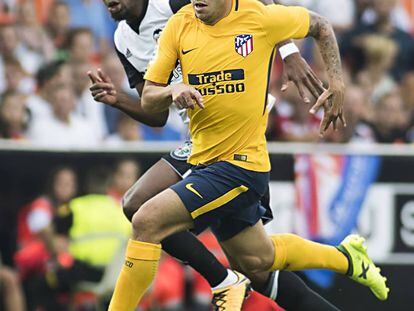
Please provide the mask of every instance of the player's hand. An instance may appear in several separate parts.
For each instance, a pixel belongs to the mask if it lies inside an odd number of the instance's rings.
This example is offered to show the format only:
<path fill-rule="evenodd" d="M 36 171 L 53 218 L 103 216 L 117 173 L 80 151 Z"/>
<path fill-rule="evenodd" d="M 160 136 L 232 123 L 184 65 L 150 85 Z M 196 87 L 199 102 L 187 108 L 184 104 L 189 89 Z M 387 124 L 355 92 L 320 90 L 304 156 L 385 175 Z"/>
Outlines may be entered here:
<path fill-rule="evenodd" d="M 306 94 L 305 89 L 309 90 L 310 94 L 317 98 L 325 91 L 323 84 L 313 71 L 306 61 L 302 57 L 299 53 L 294 53 L 285 58 L 283 62 L 282 85 L 281 90 L 282 92 L 286 91 L 291 83 L 295 84 L 301 97 L 305 103 L 309 104 L 311 101 Z"/>
<path fill-rule="evenodd" d="M 105 104 L 113 106 L 117 103 L 117 93 L 114 85 L 108 75 L 104 73 L 101 69 L 97 69 L 97 74 L 89 70 L 87 73 L 92 83 L 92 85 L 89 89 L 95 101 L 101 102 Z"/>
<path fill-rule="evenodd" d="M 204 110 L 203 100 L 202 95 L 194 88 L 190 86 L 183 83 L 176 84 L 170 85 L 171 89 L 173 103 L 180 109 L 193 109 L 197 106 Z"/>
<path fill-rule="evenodd" d="M 324 115 L 320 125 L 320 136 L 322 137 L 331 124 L 332 123 L 334 131 L 337 130 L 337 124 L 338 118 L 344 127 L 346 127 L 346 122 L 343 109 L 344 100 L 345 86 L 342 81 L 335 81 L 330 84 L 329 88 L 322 93 L 319 97 L 315 105 L 311 108 L 310 113 L 315 114 L 319 109 L 323 107 L 324 111 Z"/>

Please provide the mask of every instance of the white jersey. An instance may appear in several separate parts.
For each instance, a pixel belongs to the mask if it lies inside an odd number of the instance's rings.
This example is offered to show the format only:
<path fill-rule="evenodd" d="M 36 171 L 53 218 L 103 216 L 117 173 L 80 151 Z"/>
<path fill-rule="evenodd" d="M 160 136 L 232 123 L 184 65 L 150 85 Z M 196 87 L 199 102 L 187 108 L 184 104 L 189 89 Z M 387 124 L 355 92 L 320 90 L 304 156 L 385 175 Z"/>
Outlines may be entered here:
<path fill-rule="evenodd" d="M 148 5 L 145 14 L 134 23 L 129 23 L 122 21 L 119 23 L 114 35 L 114 40 L 116 49 L 127 74 L 131 88 L 135 87 L 137 81 L 133 79 L 135 75 L 130 71 L 137 71 L 136 75 L 140 74 L 142 79 L 149 63 L 154 56 L 157 45 L 157 41 L 163 28 L 164 28 L 169 18 L 183 6 L 191 2 L 189 0 L 148 0 Z M 175 70 L 172 80 L 180 79 L 181 75 L 181 71 Z"/>
<path fill-rule="evenodd" d="M 144 15 L 134 23 L 129 23 L 122 21 L 119 23 L 114 35 L 114 41 L 117 52 L 126 72 L 131 89 L 135 87 L 138 83 L 143 82 L 143 77 L 149 63 L 154 57 L 157 47 L 157 42 L 161 32 L 165 26 L 169 18 L 183 6 L 191 2 L 189 0 L 148 0 L 148 5 Z M 181 68 L 178 64 L 171 76 L 170 83 L 177 83 L 182 82 Z M 186 110 L 180 110 L 176 109 L 181 117 L 182 121 L 187 125 L 189 121 Z"/>

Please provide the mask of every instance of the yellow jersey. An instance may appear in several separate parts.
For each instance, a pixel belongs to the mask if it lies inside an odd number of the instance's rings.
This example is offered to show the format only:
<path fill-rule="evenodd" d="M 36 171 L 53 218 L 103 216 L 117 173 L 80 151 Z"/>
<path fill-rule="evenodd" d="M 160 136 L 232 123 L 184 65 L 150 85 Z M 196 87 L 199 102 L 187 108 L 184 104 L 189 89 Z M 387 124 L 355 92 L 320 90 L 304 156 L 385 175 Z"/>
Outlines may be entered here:
<path fill-rule="evenodd" d="M 267 151 L 265 133 L 269 113 L 266 108 L 269 77 L 274 56 L 275 45 L 290 38 L 304 38 L 309 30 L 309 13 L 305 8 L 276 5 L 265 6 L 256 0 L 233 0 L 231 13 L 212 26 L 202 23 L 196 16 L 191 4 L 187 5 L 170 18 L 160 37 L 158 50 L 145 75 L 145 79 L 156 83 L 167 84 L 171 73 L 180 61 L 184 83 L 192 86 L 198 90 L 203 97 L 204 109 L 188 110 L 190 119 L 190 131 L 193 147 L 189 162 L 194 165 L 206 165 L 219 161 L 226 161 L 243 168 L 259 172 L 266 172 L 270 170 L 270 163 Z"/>

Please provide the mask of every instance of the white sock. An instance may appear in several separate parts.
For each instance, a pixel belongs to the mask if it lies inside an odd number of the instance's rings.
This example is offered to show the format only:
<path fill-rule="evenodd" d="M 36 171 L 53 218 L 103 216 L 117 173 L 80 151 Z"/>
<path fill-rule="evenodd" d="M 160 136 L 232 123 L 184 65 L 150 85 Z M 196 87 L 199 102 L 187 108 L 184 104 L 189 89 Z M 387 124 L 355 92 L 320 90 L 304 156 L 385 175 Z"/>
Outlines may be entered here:
<path fill-rule="evenodd" d="M 216 286 L 212 288 L 213 291 L 218 289 L 226 287 L 234 284 L 238 281 L 238 277 L 232 270 L 228 269 L 227 270 L 228 273 L 227 276 L 221 283 Z"/>

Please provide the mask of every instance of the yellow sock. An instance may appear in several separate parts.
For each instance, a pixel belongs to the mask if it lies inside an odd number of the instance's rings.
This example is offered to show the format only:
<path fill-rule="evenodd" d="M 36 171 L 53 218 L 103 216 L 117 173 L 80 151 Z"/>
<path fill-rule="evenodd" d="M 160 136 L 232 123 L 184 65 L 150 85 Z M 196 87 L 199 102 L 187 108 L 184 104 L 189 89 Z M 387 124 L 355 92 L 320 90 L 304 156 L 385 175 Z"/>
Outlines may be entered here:
<path fill-rule="evenodd" d="M 346 274 L 348 267 L 348 261 L 344 254 L 334 247 L 310 241 L 293 234 L 279 234 L 270 236 L 275 246 L 275 259 L 271 270 L 285 270 L 294 271 L 312 269 L 325 269 L 334 271 L 342 274 Z"/>
<path fill-rule="evenodd" d="M 119 275 L 109 308 L 110 311 L 131 311 L 135 310 L 137 305 L 147 289 L 151 284 L 156 274 L 161 253 L 161 246 L 158 244 L 147 243 L 131 240 L 130 240 L 127 247 L 125 263 Z"/>

